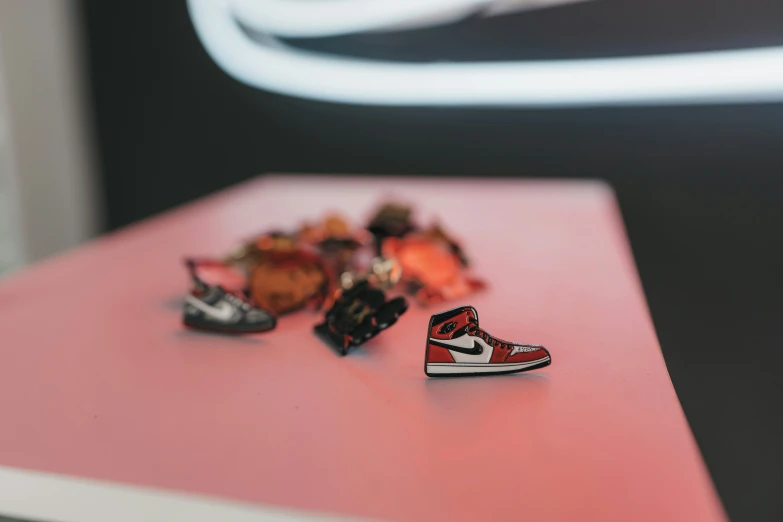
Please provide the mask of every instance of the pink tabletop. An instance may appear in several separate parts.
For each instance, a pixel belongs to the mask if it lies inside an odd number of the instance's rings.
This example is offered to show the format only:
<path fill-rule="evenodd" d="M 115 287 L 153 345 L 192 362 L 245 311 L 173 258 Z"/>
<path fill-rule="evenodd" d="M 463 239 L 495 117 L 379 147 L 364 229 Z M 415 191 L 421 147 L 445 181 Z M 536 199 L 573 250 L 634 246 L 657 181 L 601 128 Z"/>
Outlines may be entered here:
<path fill-rule="evenodd" d="M 612 191 L 593 182 L 453 181 L 376 178 L 265 177 L 121 231 L 0 281 L 0 464 L 381 520 L 689 521 L 726 519 L 667 374 Z M 242 238 L 271 227 L 286 228 L 335 208 L 362 222 L 385 195 L 416 203 L 423 222 L 436 215 L 462 239 L 478 274 L 487 278 L 491 289 L 464 300 L 478 308 L 483 328 L 503 339 L 543 344 L 552 352 L 552 366 L 526 374 L 440 380 L 427 378 L 422 370 L 428 315 L 463 302 L 425 310 L 413 305 L 394 327 L 345 358 L 338 357 L 310 332 L 319 316 L 306 312 L 283 318 L 272 333 L 236 338 L 184 331 L 178 302 L 187 287 L 182 255 L 220 255 Z"/>

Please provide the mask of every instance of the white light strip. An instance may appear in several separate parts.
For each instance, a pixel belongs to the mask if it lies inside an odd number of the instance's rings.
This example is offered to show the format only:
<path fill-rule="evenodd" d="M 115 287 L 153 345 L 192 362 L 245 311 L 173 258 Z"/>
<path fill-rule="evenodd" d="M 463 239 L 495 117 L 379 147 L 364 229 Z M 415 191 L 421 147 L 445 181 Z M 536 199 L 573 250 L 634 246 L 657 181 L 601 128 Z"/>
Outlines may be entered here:
<path fill-rule="evenodd" d="M 231 0 L 231 10 L 237 19 L 247 26 L 259 31 L 285 37 L 302 37 L 331 36 L 350 33 L 378 30 L 393 26 L 398 26 L 422 19 L 437 19 L 441 23 L 462 17 L 485 5 L 490 4 L 494 0 L 322 0 L 318 1 L 306 0 Z"/>
<path fill-rule="evenodd" d="M 555 107 L 566 106 L 663 104 L 783 101 L 783 47 L 628 58 L 520 62 L 456 63 L 419 63 L 407 64 L 338 57 L 290 49 L 280 45 L 262 45 L 249 39 L 234 21 L 229 0 L 189 0 L 188 4 L 195 29 L 206 50 L 221 68 L 237 80 L 258 88 L 284 94 L 325 101 L 382 105 Z"/>
<path fill-rule="evenodd" d="M 494 16 L 570 3 L 580 2 L 584 0 L 365 0 L 231 0 L 231 11 L 236 19 L 247 27 L 260 32 L 282 37 L 321 37 L 373 31 L 409 29 L 450 23 L 477 13 L 487 16 Z"/>
<path fill-rule="evenodd" d="M 554 7 L 559 5 L 577 3 L 583 2 L 592 0 L 500 0 L 492 4 L 482 11 L 482 16 L 499 16 L 531 10 L 537 10 Z"/>
<path fill-rule="evenodd" d="M 0 515 L 50 522 L 284 522 L 333 522 L 359 519 L 340 516 L 323 516 L 281 508 L 264 507 L 154 489 L 123 485 L 39 472 L 0 467 Z"/>

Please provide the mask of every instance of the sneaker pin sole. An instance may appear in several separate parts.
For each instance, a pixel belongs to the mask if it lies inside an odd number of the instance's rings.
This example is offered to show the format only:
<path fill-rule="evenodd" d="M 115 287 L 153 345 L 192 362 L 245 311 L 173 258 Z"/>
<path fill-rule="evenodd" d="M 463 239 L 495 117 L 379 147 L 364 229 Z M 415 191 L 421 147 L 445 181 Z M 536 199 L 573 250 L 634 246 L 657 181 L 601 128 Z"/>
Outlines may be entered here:
<path fill-rule="evenodd" d="M 542 368 L 548 366 L 551 361 L 551 357 L 547 356 L 544 360 L 526 363 L 508 364 L 495 364 L 491 365 L 485 364 L 445 363 L 427 363 L 425 369 L 425 373 L 429 376 L 469 376 L 506 374 L 515 373 Z"/>

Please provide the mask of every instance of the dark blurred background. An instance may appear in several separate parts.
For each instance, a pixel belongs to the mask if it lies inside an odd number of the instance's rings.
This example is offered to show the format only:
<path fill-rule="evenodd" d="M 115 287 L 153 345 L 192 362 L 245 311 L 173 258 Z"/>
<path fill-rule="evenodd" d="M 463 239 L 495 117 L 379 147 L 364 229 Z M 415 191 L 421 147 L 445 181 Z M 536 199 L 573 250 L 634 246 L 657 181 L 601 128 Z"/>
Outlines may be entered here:
<path fill-rule="evenodd" d="M 305 100 L 255 89 L 232 79 L 207 55 L 192 26 L 185 1 L 83 2 L 74 3 L 75 44 L 83 53 L 85 109 L 89 115 L 97 204 L 104 229 L 111 230 L 265 172 L 425 175 L 475 177 L 603 178 L 615 187 L 671 378 L 731 520 L 783 520 L 783 387 L 777 374 L 783 366 L 783 275 L 783 103 L 540 109 L 496 108 L 430 108 L 360 106 Z M 452 24 L 403 31 L 285 40 L 292 47 L 334 54 L 403 61 L 442 60 L 532 60 L 705 51 L 783 45 L 783 3 L 778 0 L 693 0 L 686 3 L 673 0 L 599 0 L 489 18 L 474 16 Z"/>

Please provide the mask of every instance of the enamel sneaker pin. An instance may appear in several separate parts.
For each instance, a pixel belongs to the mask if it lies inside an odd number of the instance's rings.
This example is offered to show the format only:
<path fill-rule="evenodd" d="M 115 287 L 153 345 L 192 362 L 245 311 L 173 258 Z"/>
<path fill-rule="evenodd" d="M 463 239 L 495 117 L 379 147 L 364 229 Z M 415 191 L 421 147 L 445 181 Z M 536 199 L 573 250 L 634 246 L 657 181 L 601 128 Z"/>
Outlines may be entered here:
<path fill-rule="evenodd" d="M 494 337 L 479 327 L 477 310 L 471 306 L 461 306 L 432 316 L 429 323 L 427 344 L 425 358 L 425 374 L 430 377 L 443 376 L 484 375 L 515 373 L 545 367 L 551 363 L 551 356 L 543 346 L 508 342 Z"/>

